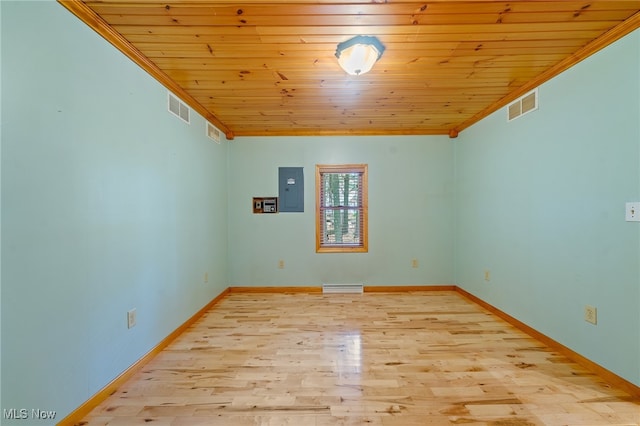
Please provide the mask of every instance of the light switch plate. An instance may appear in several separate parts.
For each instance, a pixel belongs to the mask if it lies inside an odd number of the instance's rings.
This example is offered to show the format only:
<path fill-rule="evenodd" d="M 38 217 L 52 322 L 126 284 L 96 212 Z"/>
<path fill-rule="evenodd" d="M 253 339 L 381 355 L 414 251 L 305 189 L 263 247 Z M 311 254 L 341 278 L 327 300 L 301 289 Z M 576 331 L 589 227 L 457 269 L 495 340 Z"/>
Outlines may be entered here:
<path fill-rule="evenodd" d="M 640 222 L 640 202 L 628 202 L 626 203 L 625 214 L 625 220 L 629 222 Z"/>

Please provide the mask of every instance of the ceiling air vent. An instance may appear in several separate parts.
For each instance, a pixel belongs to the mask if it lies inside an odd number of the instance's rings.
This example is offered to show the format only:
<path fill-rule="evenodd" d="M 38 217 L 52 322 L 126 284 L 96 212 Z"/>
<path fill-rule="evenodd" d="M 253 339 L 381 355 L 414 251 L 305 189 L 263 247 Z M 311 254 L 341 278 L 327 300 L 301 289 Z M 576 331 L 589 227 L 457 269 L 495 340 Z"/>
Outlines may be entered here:
<path fill-rule="evenodd" d="M 207 121 L 206 124 L 206 135 L 213 140 L 218 144 L 222 143 L 221 142 L 221 134 L 220 130 Z"/>
<path fill-rule="evenodd" d="M 189 107 L 178 98 L 174 95 L 168 91 L 168 110 L 175 115 L 184 121 L 189 124 L 190 122 L 190 111 Z"/>
<path fill-rule="evenodd" d="M 529 92 L 510 104 L 507 109 L 508 117 L 508 121 L 511 121 L 519 117 L 537 109 L 538 107 L 538 89 L 534 89 L 533 91 Z"/>

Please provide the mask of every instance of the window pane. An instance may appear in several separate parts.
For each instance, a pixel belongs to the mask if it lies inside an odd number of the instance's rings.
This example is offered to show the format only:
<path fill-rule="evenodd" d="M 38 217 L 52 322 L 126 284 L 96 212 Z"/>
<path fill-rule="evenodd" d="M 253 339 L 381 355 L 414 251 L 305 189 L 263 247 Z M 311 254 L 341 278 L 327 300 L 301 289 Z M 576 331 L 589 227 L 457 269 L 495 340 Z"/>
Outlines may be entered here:
<path fill-rule="evenodd" d="M 360 219 L 361 215 L 359 209 L 328 209 L 323 212 L 323 225 L 324 230 L 323 241 L 324 244 L 354 244 L 359 245 L 361 241 Z"/>
<path fill-rule="evenodd" d="M 360 189 L 361 175 L 358 173 L 323 173 L 322 178 L 323 206 L 328 207 L 358 207 L 362 205 Z"/>

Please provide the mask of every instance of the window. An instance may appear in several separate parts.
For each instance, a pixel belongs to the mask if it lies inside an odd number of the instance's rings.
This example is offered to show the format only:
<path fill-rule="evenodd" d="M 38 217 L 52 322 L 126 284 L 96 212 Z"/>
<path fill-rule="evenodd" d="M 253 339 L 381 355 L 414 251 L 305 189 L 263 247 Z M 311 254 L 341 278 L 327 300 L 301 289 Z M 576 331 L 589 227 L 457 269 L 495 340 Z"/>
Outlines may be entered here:
<path fill-rule="evenodd" d="M 367 198 L 367 164 L 358 164 L 354 165 L 316 165 L 316 252 L 368 252 L 367 227 L 368 203 Z"/>

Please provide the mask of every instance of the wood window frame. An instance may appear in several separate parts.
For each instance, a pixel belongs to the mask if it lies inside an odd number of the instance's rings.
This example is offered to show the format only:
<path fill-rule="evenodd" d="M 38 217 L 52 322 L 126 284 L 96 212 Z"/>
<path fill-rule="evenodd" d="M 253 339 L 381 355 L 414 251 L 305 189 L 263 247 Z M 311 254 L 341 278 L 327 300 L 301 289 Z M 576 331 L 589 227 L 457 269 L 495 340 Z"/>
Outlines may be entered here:
<path fill-rule="evenodd" d="M 316 253 L 364 253 L 368 252 L 368 164 L 345 164 L 343 165 L 316 165 Z M 361 203 L 359 207 L 361 213 L 360 218 L 360 241 L 358 245 L 348 244 L 328 244 L 323 242 L 323 225 L 322 221 L 324 208 L 322 201 L 322 192 L 321 187 L 322 175 L 328 173 L 356 173 L 361 174 Z"/>

